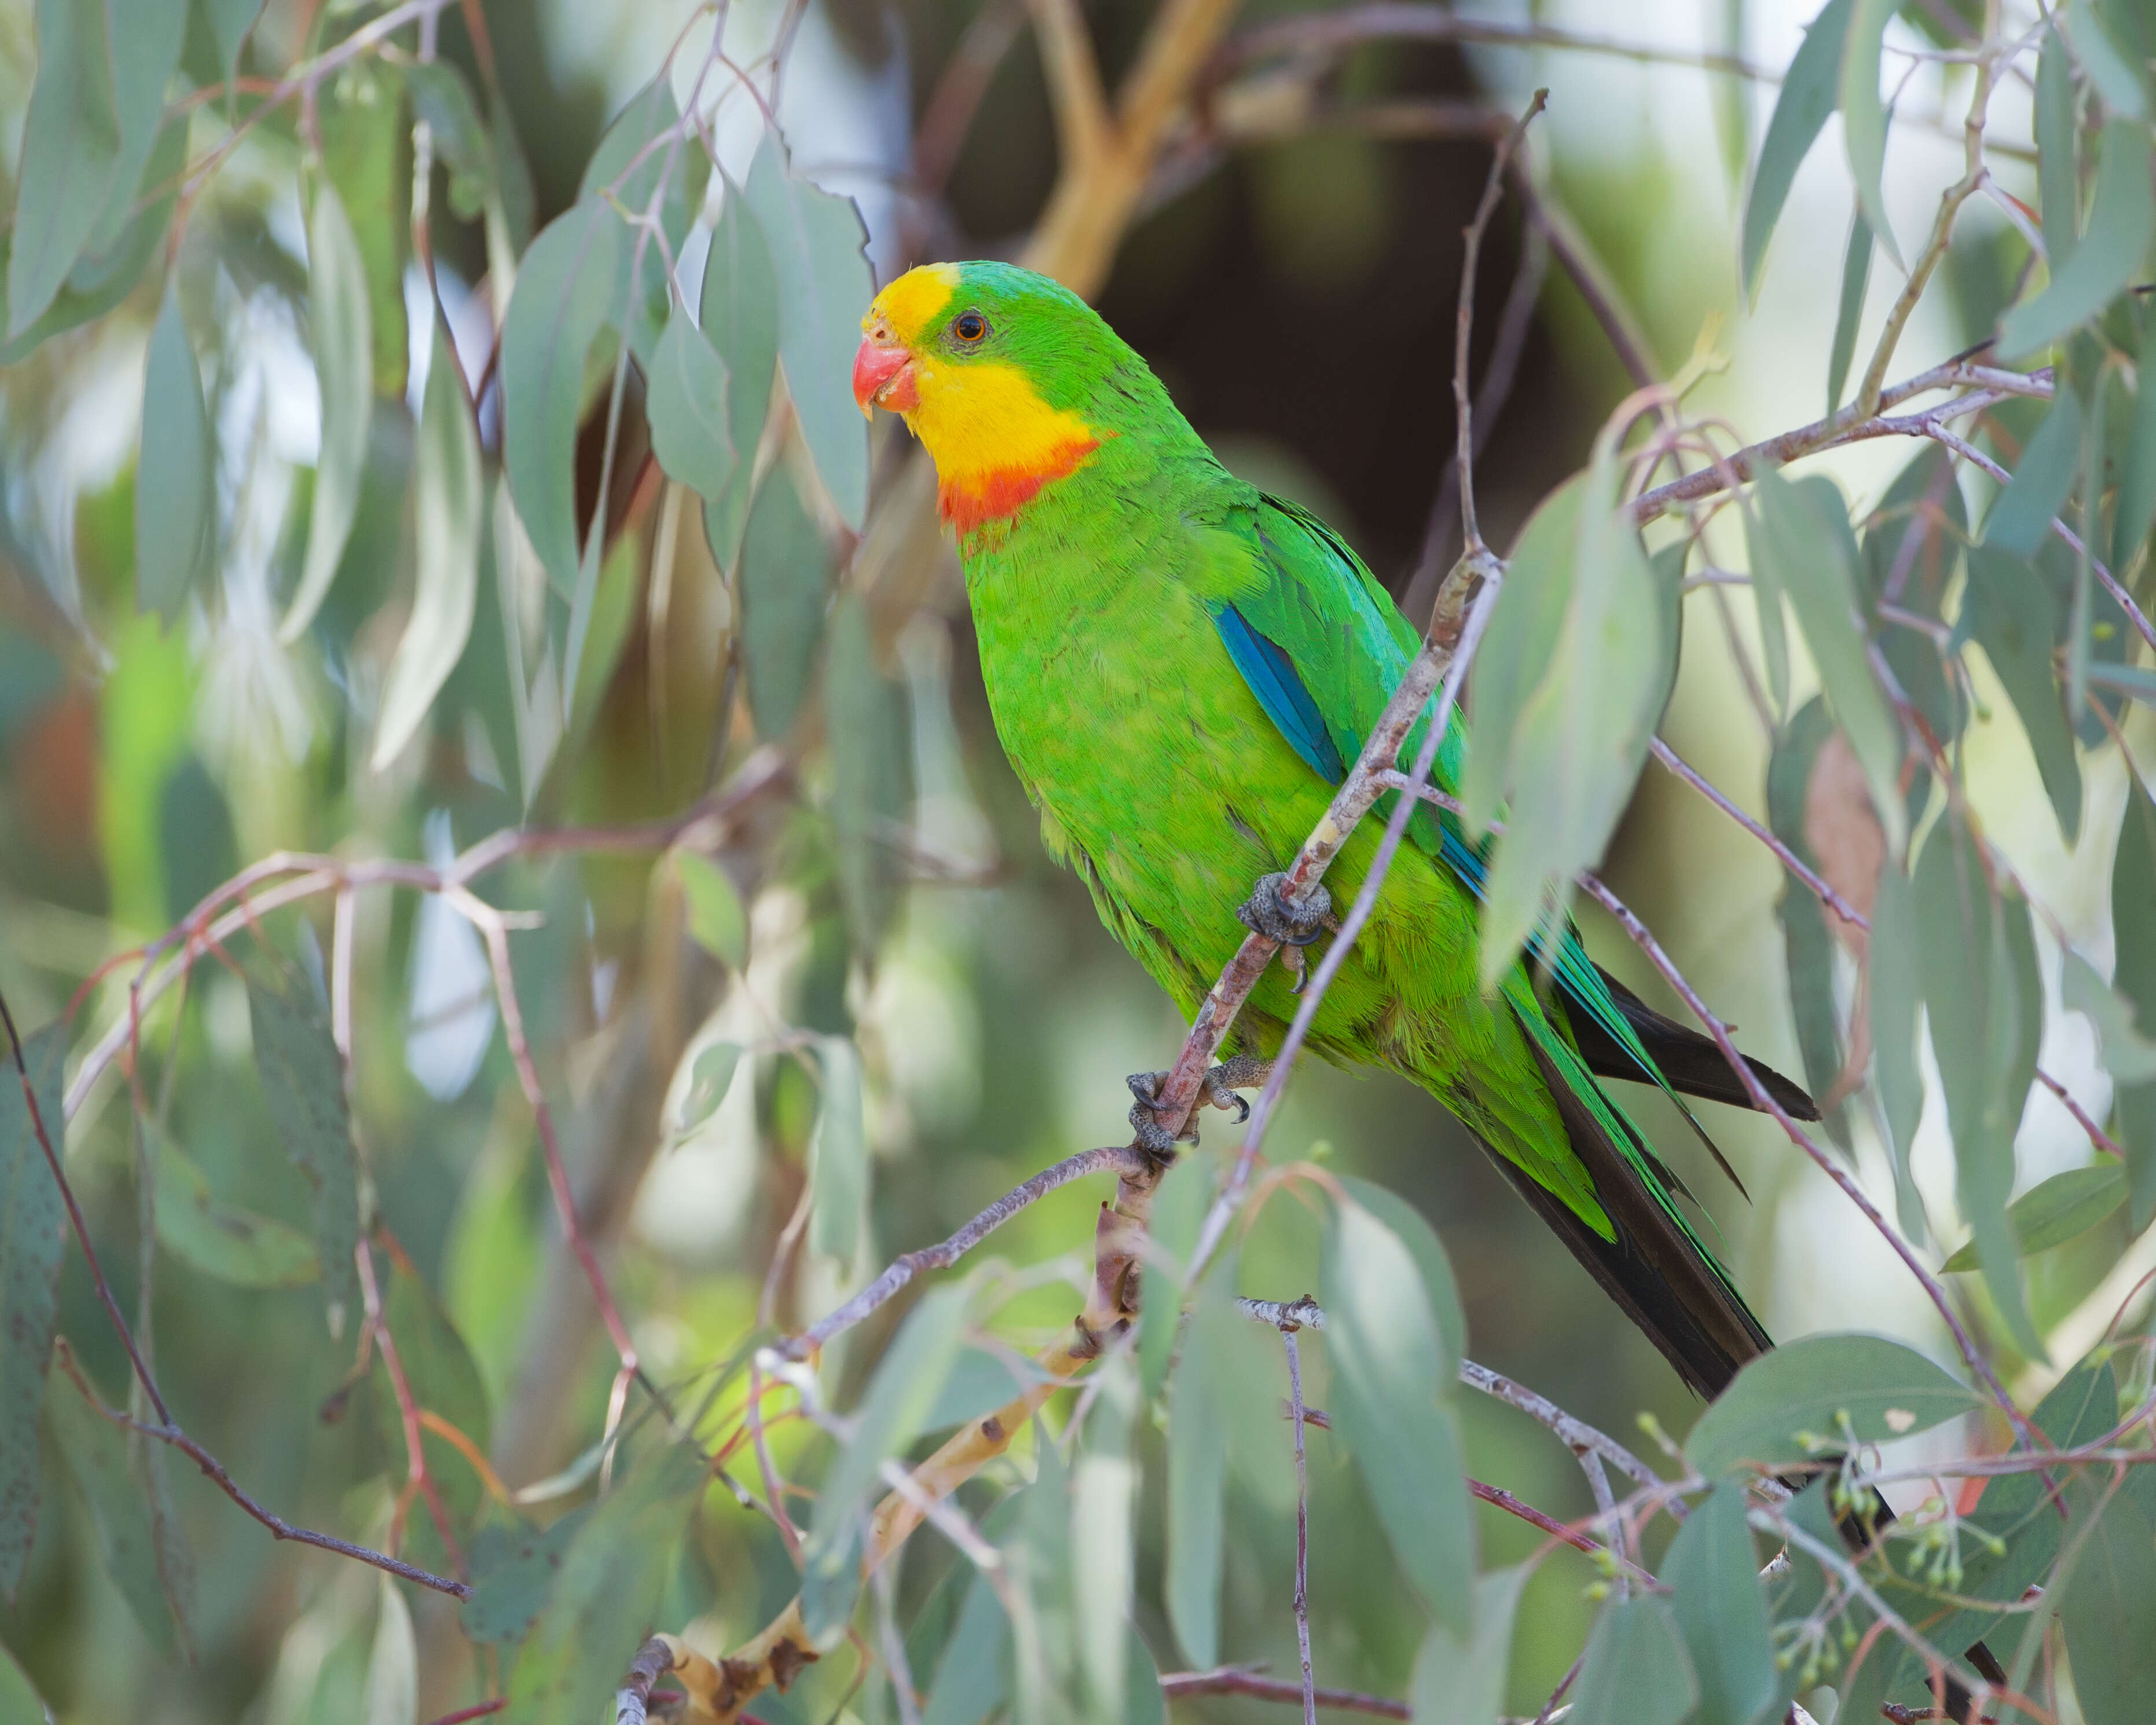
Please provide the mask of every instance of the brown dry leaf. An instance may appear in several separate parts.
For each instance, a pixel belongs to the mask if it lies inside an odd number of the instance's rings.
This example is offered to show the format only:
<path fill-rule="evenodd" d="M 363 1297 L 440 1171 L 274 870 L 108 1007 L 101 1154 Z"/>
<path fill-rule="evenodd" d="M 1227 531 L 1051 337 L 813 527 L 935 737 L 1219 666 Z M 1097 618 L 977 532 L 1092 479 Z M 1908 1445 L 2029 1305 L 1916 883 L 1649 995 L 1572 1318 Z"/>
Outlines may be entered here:
<path fill-rule="evenodd" d="M 1816 867 L 1827 883 L 1868 921 L 1872 913 L 1887 853 L 1885 834 L 1871 800 L 1864 772 L 1847 740 L 1838 730 L 1827 737 L 1819 749 L 1806 788 L 1803 832 Z M 1866 956 L 1868 931 L 1844 919 L 1829 905 L 1830 927 L 1861 964 Z"/>

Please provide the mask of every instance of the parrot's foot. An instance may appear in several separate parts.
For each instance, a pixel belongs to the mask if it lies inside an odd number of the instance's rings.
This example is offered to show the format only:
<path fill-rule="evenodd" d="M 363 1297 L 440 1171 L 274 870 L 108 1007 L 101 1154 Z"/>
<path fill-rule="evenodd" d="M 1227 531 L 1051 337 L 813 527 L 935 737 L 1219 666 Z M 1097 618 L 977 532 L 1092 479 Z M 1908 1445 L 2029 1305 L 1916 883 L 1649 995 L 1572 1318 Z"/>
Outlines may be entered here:
<path fill-rule="evenodd" d="M 1160 1117 L 1155 1100 L 1169 1075 L 1166 1070 L 1130 1074 L 1126 1081 L 1137 1099 L 1128 1115 L 1140 1149 L 1161 1162 L 1173 1159 L 1179 1142 L 1199 1142 L 1194 1120 L 1179 1137 Z M 1271 1072 L 1271 1061 L 1244 1054 L 1210 1066 L 1201 1085 L 1197 1106 L 1236 1111 L 1238 1125 L 1249 1119 L 1250 1106 L 1235 1091 L 1262 1085 Z"/>
<path fill-rule="evenodd" d="M 1250 897 L 1236 911 L 1236 916 L 1247 927 L 1287 948 L 1302 948 L 1313 943 L 1333 921 L 1331 896 L 1322 884 L 1312 884 L 1306 901 L 1299 906 L 1290 902 L 1283 890 L 1287 878 L 1284 872 L 1263 875 L 1256 882 Z"/>

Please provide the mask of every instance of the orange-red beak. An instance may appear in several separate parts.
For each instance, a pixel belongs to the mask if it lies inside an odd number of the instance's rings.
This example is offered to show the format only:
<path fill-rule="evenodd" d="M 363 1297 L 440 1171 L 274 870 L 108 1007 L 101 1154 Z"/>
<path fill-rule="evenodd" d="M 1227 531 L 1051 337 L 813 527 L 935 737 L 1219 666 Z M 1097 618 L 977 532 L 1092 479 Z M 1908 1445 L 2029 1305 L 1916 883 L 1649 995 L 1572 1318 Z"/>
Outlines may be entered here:
<path fill-rule="evenodd" d="M 919 398 L 910 352 L 902 347 L 882 342 L 872 336 L 865 338 L 858 349 L 852 375 L 853 394 L 865 417 L 869 417 L 874 406 L 900 413 L 910 412 L 919 405 Z"/>

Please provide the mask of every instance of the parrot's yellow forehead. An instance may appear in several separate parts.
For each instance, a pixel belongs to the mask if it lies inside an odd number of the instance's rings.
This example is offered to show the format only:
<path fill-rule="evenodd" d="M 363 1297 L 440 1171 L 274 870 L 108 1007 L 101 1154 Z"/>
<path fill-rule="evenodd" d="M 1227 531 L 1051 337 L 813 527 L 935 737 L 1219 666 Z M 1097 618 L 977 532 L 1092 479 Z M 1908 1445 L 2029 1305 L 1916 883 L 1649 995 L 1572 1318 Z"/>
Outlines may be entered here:
<path fill-rule="evenodd" d="M 960 270 L 957 264 L 942 264 L 916 267 L 891 284 L 875 298 L 862 325 L 865 332 L 880 319 L 901 342 L 910 347 L 917 341 L 949 304 L 961 281 Z"/>

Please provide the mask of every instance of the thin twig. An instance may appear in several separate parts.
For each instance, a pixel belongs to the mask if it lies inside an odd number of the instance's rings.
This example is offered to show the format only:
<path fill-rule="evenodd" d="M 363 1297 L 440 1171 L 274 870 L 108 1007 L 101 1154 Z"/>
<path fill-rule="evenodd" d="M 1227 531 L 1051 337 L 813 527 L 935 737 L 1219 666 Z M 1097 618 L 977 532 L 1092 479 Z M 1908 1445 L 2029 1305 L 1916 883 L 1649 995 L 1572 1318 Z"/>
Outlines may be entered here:
<path fill-rule="evenodd" d="M 1304 1427 L 1304 1409 L 1296 1327 L 1291 1322 L 1281 1327 L 1289 1377 L 1291 1394 L 1291 1416 L 1297 1492 L 1296 1551 L 1293 1606 L 1297 1633 L 1306 1725 L 1316 1725 L 1316 1701 L 1308 1607 L 1308 1480 Z"/>
<path fill-rule="evenodd" d="M 1210 1671 L 1163 1674 L 1159 1686 L 1170 1701 L 1205 1695 L 1230 1695 L 1291 1703 L 1305 1699 L 1301 1685 L 1260 1676 L 1246 1669 L 1224 1668 Z M 1315 1707 L 1404 1720 L 1411 1716 L 1406 1702 L 1342 1689 L 1314 1688 L 1310 1697 Z"/>

